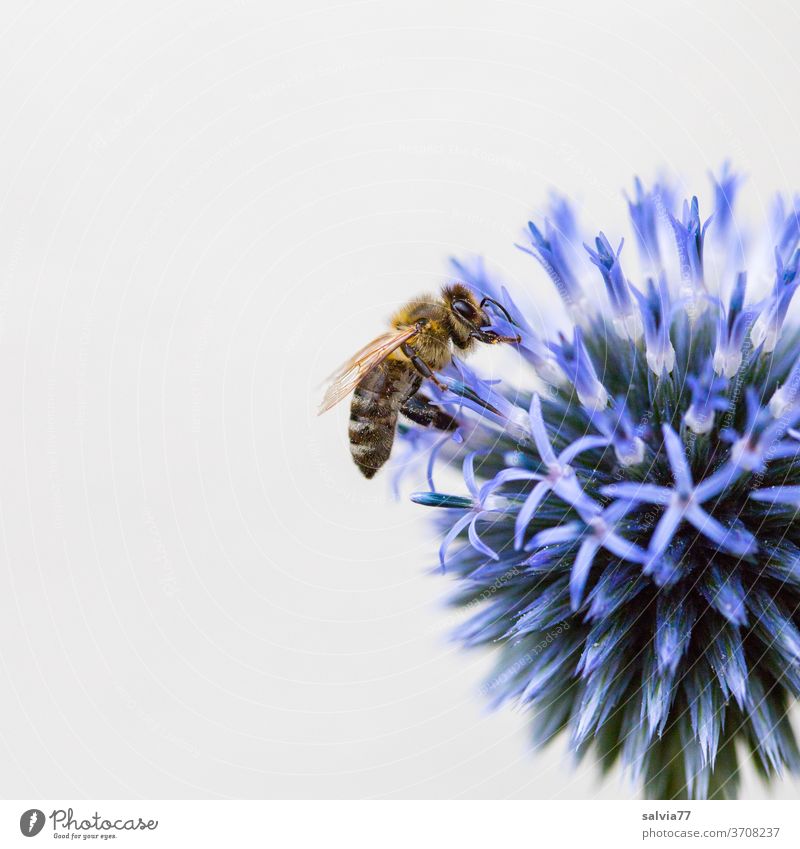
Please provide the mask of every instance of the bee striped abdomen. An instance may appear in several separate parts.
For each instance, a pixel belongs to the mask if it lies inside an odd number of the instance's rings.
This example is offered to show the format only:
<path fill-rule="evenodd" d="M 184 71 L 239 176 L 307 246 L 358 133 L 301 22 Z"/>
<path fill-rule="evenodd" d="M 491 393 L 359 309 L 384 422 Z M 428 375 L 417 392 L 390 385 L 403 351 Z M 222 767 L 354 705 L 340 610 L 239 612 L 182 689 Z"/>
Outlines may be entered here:
<path fill-rule="evenodd" d="M 390 456 L 400 407 L 408 397 L 416 391 L 420 382 L 409 364 L 396 360 L 387 360 L 367 375 L 355 389 L 351 405 L 349 435 L 351 454 L 355 463 L 365 477 L 372 478 Z"/>

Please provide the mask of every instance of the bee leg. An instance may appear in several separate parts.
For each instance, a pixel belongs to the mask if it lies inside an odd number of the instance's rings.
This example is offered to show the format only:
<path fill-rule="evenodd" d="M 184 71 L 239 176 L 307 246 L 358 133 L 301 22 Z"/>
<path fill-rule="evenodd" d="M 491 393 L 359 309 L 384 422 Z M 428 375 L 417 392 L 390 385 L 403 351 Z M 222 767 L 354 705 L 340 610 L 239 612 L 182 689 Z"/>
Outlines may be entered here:
<path fill-rule="evenodd" d="M 430 367 L 417 353 L 411 345 L 406 342 L 401 345 L 402 352 L 406 355 L 417 370 L 424 378 L 429 379 L 435 383 L 442 392 L 448 389 L 447 385 L 440 381 Z"/>
<path fill-rule="evenodd" d="M 469 387 L 463 386 L 460 392 L 455 391 L 438 379 L 432 369 L 421 359 L 412 346 L 407 343 L 403 343 L 401 349 L 422 376 L 433 381 L 441 391 L 450 391 L 469 399 L 491 412 L 497 415 L 502 415 L 497 409 L 487 402 L 482 399 Z M 498 337 L 492 341 L 504 340 L 508 337 Z M 488 331 L 480 331 L 484 334 Z"/>
<path fill-rule="evenodd" d="M 437 429 L 447 431 L 455 430 L 458 425 L 458 421 L 424 396 L 414 395 L 406 400 L 400 409 L 401 413 L 412 421 L 426 427 L 432 426 Z"/>

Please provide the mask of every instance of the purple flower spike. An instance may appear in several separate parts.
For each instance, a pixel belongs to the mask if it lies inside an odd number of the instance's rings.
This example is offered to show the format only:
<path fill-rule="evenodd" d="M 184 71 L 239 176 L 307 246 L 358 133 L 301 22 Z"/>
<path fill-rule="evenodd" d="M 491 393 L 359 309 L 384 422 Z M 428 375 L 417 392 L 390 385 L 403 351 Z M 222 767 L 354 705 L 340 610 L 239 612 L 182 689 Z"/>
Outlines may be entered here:
<path fill-rule="evenodd" d="M 772 352 L 775 348 L 791 301 L 800 282 L 798 275 L 798 265 L 800 261 L 800 251 L 795 253 L 788 265 L 784 264 L 779 252 L 776 248 L 776 277 L 772 295 L 766 300 L 760 313 L 753 324 L 750 335 L 754 347 L 763 346 L 764 352 Z"/>
<path fill-rule="evenodd" d="M 721 395 L 728 384 L 724 378 L 715 377 L 710 359 L 699 376 L 690 375 L 686 380 L 691 390 L 691 403 L 684 416 L 684 420 L 688 428 L 695 433 L 700 435 L 709 433 L 713 429 L 716 411 L 725 410 L 730 406 L 728 400 Z"/>
<path fill-rule="evenodd" d="M 574 330 L 573 340 L 571 344 L 562 334 L 560 338 L 560 344 L 553 344 L 551 347 L 562 370 L 567 378 L 573 385 L 580 401 L 588 410 L 597 411 L 604 410 L 608 404 L 608 392 L 598 378 L 594 366 L 583 341 L 583 334 L 581 328 L 576 326 Z"/>
<path fill-rule="evenodd" d="M 596 251 L 584 244 L 584 246 L 592 261 L 601 272 L 611 304 L 614 326 L 617 333 L 621 338 L 636 341 L 642 336 L 642 321 L 631 296 L 630 286 L 623 273 L 619 259 L 623 244 L 622 240 L 615 254 L 605 235 L 601 232 L 596 240 Z"/>
<path fill-rule="evenodd" d="M 546 219 L 543 234 L 532 221 L 528 223 L 531 240 L 531 248 L 516 244 L 520 250 L 533 256 L 542 266 L 550 278 L 574 321 L 584 322 L 588 314 L 588 303 L 569 263 L 566 258 L 561 236 Z"/>
<path fill-rule="evenodd" d="M 637 242 L 642 263 L 646 273 L 659 275 L 662 269 L 662 264 L 658 236 L 658 219 L 667 215 L 663 199 L 657 187 L 653 192 L 646 192 L 640 179 L 636 177 L 634 183 L 634 198 L 627 201 L 630 216 Z"/>
<path fill-rule="evenodd" d="M 662 274 L 656 284 L 652 279 L 648 279 L 645 294 L 632 290 L 639 303 L 645 334 L 646 360 L 652 372 L 659 377 L 665 372 L 669 374 L 674 369 L 675 353 L 670 336 L 670 329 L 672 317 L 672 302 L 666 282 Z"/>
<path fill-rule="evenodd" d="M 681 221 L 670 214 L 670 221 L 674 234 L 679 258 L 681 282 L 679 293 L 686 306 L 690 318 L 694 320 L 705 311 L 707 304 L 705 297 L 706 290 L 703 267 L 703 247 L 706 231 L 711 219 L 701 224 L 699 213 L 698 199 L 694 196 L 690 202 L 684 201 Z"/>
<path fill-rule="evenodd" d="M 714 190 L 713 231 L 718 241 L 724 241 L 730 238 L 737 238 L 736 234 L 732 234 L 734 223 L 734 211 L 737 195 L 744 180 L 743 176 L 732 171 L 730 161 L 725 161 L 720 170 L 719 176 L 709 173 Z M 735 245 L 731 245 L 731 249 L 740 254 Z"/>
<path fill-rule="evenodd" d="M 717 319 L 717 333 L 713 361 L 713 365 L 715 372 L 729 378 L 735 377 L 742 363 L 745 336 L 757 313 L 755 309 L 744 310 L 744 301 L 747 277 L 747 272 L 738 272 L 727 311 L 720 308 Z"/>
<path fill-rule="evenodd" d="M 722 437 L 733 443 L 729 461 L 730 467 L 743 471 L 763 473 L 768 462 L 796 456 L 800 448 L 800 443 L 792 439 L 783 439 L 784 435 L 800 420 L 800 408 L 795 407 L 787 411 L 779 419 L 773 419 L 769 411 L 761 407 L 755 389 L 749 386 L 745 394 L 747 410 L 746 426 L 741 436 L 730 430 L 723 431 Z"/>
<path fill-rule="evenodd" d="M 769 410 L 774 418 L 779 419 L 797 407 L 800 402 L 800 356 L 798 356 L 786 380 L 774 393 L 769 402 Z"/>
<path fill-rule="evenodd" d="M 645 459 L 646 445 L 642 438 L 646 431 L 646 426 L 642 424 L 634 425 L 623 396 L 617 396 L 612 410 L 597 414 L 593 419 L 598 428 L 608 439 L 609 443 L 613 446 L 616 457 L 623 466 L 630 466 L 640 464 Z"/>
<path fill-rule="evenodd" d="M 782 197 L 778 196 L 775 214 L 777 221 L 777 236 L 775 246 L 775 250 L 781 264 L 787 264 L 800 243 L 800 198 L 795 197 L 791 209 L 787 214 Z"/>
<path fill-rule="evenodd" d="M 800 485 L 790 485 L 786 486 L 774 486 L 756 490 L 750 493 L 750 498 L 756 501 L 776 505 L 786 505 L 791 507 L 796 510 L 800 510 Z"/>

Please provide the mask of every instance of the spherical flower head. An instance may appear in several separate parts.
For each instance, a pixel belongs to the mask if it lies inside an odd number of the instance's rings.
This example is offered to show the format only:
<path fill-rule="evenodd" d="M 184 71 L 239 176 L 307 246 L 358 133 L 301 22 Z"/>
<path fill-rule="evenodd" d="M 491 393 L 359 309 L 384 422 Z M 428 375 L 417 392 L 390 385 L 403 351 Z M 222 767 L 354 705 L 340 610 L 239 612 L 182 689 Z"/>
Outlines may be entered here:
<path fill-rule="evenodd" d="M 646 796 L 656 798 L 728 798 L 736 795 L 742 761 L 751 758 L 764 778 L 800 770 L 800 751 L 786 712 L 800 693 L 800 439 L 800 333 L 789 312 L 798 278 L 800 230 L 794 211 L 774 224 L 775 263 L 772 269 L 742 268 L 748 238 L 734 208 L 741 180 L 726 166 L 712 184 L 715 210 L 704 222 L 697 197 L 678 205 L 664 183 L 650 191 L 637 179 L 628 205 L 641 268 L 637 277 L 635 252 L 621 261 L 622 240 L 584 234 L 570 204 L 558 197 L 547 221 L 529 225 L 529 243 L 519 246 L 536 259 L 529 286 L 533 298 L 550 277 L 574 326 L 563 333 L 537 332 L 512 288 L 472 262 L 454 264 L 462 279 L 503 306 L 493 314 L 498 332 L 520 336 L 519 354 L 531 366 L 528 379 L 488 381 L 458 361 L 442 376 L 446 387 L 431 394 L 459 423 L 457 432 L 419 438 L 421 425 L 404 431 L 409 453 L 429 457 L 424 484 L 413 500 L 435 511 L 442 536 L 438 564 L 458 585 L 452 602 L 466 611 L 456 636 L 467 646 L 490 645 L 497 653 L 497 669 L 484 688 L 495 705 L 514 703 L 530 710 L 534 739 L 541 744 L 561 735 L 580 758 L 591 751 L 606 770 L 620 761 Z M 433 469 L 452 464 L 464 478 L 463 492 L 438 492 Z M 767 272 L 774 279 L 770 291 L 748 293 L 748 280 L 762 280 Z M 705 266 L 706 242 L 715 253 L 719 279 Z M 595 288 L 577 269 L 592 269 Z M 547 324 L 563 327 L 563 314 Z"/>

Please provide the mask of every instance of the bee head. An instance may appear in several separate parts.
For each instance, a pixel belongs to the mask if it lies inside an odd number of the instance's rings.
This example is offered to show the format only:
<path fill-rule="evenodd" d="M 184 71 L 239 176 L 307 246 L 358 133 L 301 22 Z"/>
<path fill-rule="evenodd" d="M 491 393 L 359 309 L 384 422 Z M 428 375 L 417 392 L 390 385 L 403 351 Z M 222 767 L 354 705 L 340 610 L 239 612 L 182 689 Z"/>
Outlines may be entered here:
<path fill-rule="evenodd" d="M 485 329 L 493 322 L 483 307 L 488 302 L 493 303 L 510 319 L 504 308 L 488 297 L 479 301 L 474 293 L 465 284 L 455 283 L 444 287 L 442 297 L 450 313 L 453 339 L 457 347 L 466 348 L 476 339 L 485 343 L 508 342 L 520 342 L 519 337 L 506 337 Z"/>
<path fill-rule="evenodd" d="M 466 285 L 459 283 L 454 283 L 444 287 L 442 294 L 443 299 L 449 310 L 455 332 L 462 331 L 468 336 L 469 332 L 487 326 L 491 323 L 491 319 L 483 309 L 474 293 Z"/>

